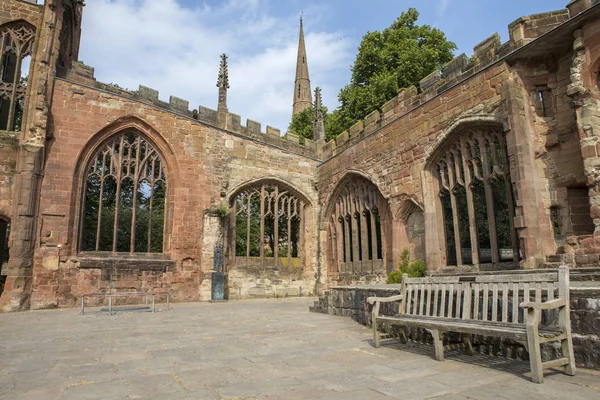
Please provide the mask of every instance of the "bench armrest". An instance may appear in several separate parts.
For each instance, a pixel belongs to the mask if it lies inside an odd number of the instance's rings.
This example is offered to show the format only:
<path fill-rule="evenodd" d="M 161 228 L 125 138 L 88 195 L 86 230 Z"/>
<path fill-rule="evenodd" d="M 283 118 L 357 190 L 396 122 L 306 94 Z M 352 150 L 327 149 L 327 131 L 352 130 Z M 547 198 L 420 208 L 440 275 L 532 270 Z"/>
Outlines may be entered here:
<path fill-rule="evenodd" d="M 567 301 L 564 299 L 556 299 L 545 302 L 524 302 L 520 304 L 520 308 L 531 308 L 539 310 L 549 310 L 565 306 Z"/>
<path fill-rule="evenodd" d="M 403 296 L 401 295 L 395 295 L 397 296 L 383 297 L 371 297 L 367 298 L 367 302 L 370 304 L 379 303 L 386 303 L 398 301 L 402 300 Z"/>

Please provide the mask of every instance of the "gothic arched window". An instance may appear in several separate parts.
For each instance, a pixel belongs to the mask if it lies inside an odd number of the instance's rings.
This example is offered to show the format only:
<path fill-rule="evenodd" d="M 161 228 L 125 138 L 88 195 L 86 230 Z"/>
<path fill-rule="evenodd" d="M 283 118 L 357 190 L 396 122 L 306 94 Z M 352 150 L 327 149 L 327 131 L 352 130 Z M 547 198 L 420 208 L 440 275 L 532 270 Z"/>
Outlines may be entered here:
<path fill-rule="evenodd" d="M 135 131 L 126 131 L 113 137 L 101 146 L 92 157 L 86 169 L 83 204 L 83 222 L 81 240 L 81 251 L 136 252 L 146 252 L 157 253 L 162 252 L 167 184 L 167 176 L 165 170 L 165 164 L 159 153 L 149 141 Z"/>
<path fill-rule="evenodd" d="M 445 238 L 442 245 L 446 252 L 446 265 L 454 265 L 517 262 L 520 258 L 516 231 L 513 226 L 514 210 L 514 202 L 504 133 L 499 128 L 480 128 L 478 129 L 467 129 L 458 134 L 452 142 L 448 143 L 434 165 L 434 171 L 438 179 L 438 191 L 439 197 L 437 206 L 439 219 L 443 224 L 443 231 Z"/>
<path fill-rule="evenodd" d="M 354 179 L 345 184 L 333 204 L 333 209 L 329 217 L 329 268 L 332 272 L 345 273 L 381 273 L 386 271 L 387 247 L 386 232 L 385 228 L 390 226 L 386 202 L 376 186 L 364 178 L 355 177 Z"/>
<path fill-rule="evenodd" d="M 4 25 L 0 27 L 0 130 L 17 131 L 21 129 L 21 122 L 23 113 L 26 88 L 26 78 L 22 76 L 21 72 L 23 60 L 31 55 L 35 36 L 35 28 L 25 21 L 16 21 Z"/>
<path fill-rule="evenodd" d="M 275 182 L 263 182 L 249 187 L 238 193 L 233 199 L 234 221 L 234 236 L 232 253 L 235 257 L 235 265 L 255 265 L 276 267 L 283 266 L 304 266 L 304 252 L 305 210 L 307 206 L 307 202 L 288 188 Z"/>

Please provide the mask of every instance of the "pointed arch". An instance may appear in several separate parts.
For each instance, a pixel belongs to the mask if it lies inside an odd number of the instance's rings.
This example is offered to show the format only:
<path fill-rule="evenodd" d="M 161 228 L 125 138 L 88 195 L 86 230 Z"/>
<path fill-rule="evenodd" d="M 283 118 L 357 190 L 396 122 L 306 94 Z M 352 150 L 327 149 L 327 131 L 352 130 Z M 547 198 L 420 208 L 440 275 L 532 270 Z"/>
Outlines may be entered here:
<path fill-rule="evenodd" d="M 142 224 L 135 217 L 140 213 L 145 213 L 148 227 L 144 234 L 148 236 L 146 252 L 165 252 L 170 248 L 169 241 L 172 229 L 172 214 L 174 199 L 174 192 L 179 183 L 177 159 L 169 144 L 151 125 L 135 116 L 127 116 L 116 120 L 93 135 L 79 153 L 74 175 L 72 203 L 77 211 L 72 222 L 73 230 L 77 239 L 75 251 L 107 251 L 112 253 L 127 252 L 132 253 L 142 251 L 144 244 L 140 241 L 141 236 L 134 233 Z M 114 219 L 113 226 L 103 226 L 109 222 L 102 219 L 102 196 L 106 198 L 111 197 L 117 204 L 111 204 Z M 101 229 L 111 230 L 112 240 L 110 246 L 102 246 L 99 241 Z M 119 219 L 119 205 L 125 205 L 131 217 L 127 223 Z M 89 224 L 94 218 L 92 213 L 96 213 L 97 221 L 95 235 L 89 234 Z M 97 198 L 97 211 L 89 207 L 91 198 Z M 129 240 L 129 248 L 125 252 L 121 231 L 125 232 L 122 236 Z M 109 188 L 108 192 L 102 192 L 105 182 Z M 122 225 L 130 228 L 118 231 Z M 156 207 L 153 199 L 159 199 Z M 161 232 L 159 227 L 161 220 L 163 225 Z M 122 204 L 118 199 L 126 199 Z M 152 218 L 153 212 L 159 216 Z"/>
<path fill-rule="evenodd" d="M 229 238 L 227 243 L 230 265 L 234 268 L 285 268 L 290 271 L 299 267 L 304 270 L 309 254 L 312 228 L 309 216 L 312 205 L 308 197 L 290 183 L 275 177 L 269 177 L 244 182 L 232 189 L 227 197 L 232 211 L 229 220 Z"/>
<path fill-rule="evenodd" d="M 501 118 L 494 114 L 476 114 L 478 115 L 464 116 L 459 118 L 450 126 L 446 129 L 437 137 L 436 141 L 425 150 L 424 160 L 426 169 L 430 168 L 433 161 L 444 148 L 446 144 L 452 137 L 454 133 L 472 127 L 486 127 L 484 126 L 497 127 L 503 129 L 504 125 Z"/>
<path fill-rule="evenodd" d="M 21 130 L 21 122 L 25 105 L 26 81 L 22 75 L 22 63 L 25 58 L 31 56 L 33 49 L 36 32 L 36 28 L 31 24 L 24 20 L 16 20 L 4 24 L 0 26 L 0 130 L 17 131 Z"/>
<path fill-rule="evenodd" d="M 328 273 L 333 275 L 338 274 L 360 275 L 369 274 L 384 274 L 391 267 L 392 249 L 392 216 L 388 202 L 373 181 L 358 171 L 347 171 L 339 181 L 337 185 L 328 198 L 322 219 L 322 228 L 327 234 L 327 245 L 326 249 L 328 269 Z"/>

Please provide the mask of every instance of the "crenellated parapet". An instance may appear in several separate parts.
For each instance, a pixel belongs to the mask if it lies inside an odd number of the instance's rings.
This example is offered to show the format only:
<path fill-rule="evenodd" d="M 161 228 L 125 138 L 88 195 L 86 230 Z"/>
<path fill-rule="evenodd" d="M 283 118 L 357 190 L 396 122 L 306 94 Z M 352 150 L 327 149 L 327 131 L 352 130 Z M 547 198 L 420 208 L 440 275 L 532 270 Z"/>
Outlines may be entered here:
<path fill-rule="evenodd" d="M 305 139 L 303 144 L 300 144 L 300 137 L 289 132 L 282 136 L 280 130 L 270 126 L 266 126 L 263 132 L 262 124 L 248 118 L 243 126 L 241 116 L 229 112 L 225 109 L 220 112 L 225 115 L 224 122 L 219 119 L 219 111 L 199 105 L 198 109 L 190 110 L 189 101 L 171 95 L 168 103 L 159 99 L 159 91 L 142 85 L 135 91 L 125 89 L 113 84 L 100 83 L 94 79 L 94 68 L 79 62 L 74 62 L 71 69 L 67 72 L 66 79 L 80 84 L 109 92 L 118 96 L 145 103 L 176 114 L 238 135 L 245 136 L 252 140 L 288 150 L 297 153 L 316 158 L 317 154 L 317 143 L 312 140 Z"/>
<path fill-rule="evenodd" d="M 496 33 L 474 46 L 472 58 L 462 53 L 446 64 L 439 70 L 434 71 L 419 82 L 420 90 L 413 86 L 400 90 L 397 96 L 383 105 L 381 110 L 377 110 L 368 115 L 365 120 L 356 122 L 349 130 L 342 133 L 324 145 L 323 158 L 327 159 L 341 152 L 349 146 L 361 140 L 383 126 L 397 119 L 488 68 L 532 41 L 540 37 L 575 16 L 574 12 L 566 9 L 522 17 L 508 25 L 510 40 L 505 43 L 501 42 L 500 34 Z M 576 0 L 571 3 L 579 3 L 588 1 L 594 4 L 594 0 Z"/>

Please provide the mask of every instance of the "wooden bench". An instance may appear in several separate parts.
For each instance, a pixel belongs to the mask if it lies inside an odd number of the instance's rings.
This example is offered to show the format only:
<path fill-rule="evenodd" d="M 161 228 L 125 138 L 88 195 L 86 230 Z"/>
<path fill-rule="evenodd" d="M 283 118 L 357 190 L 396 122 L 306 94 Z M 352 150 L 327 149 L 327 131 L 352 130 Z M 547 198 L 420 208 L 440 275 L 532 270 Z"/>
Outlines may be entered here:
<path fill-rule="evenodd" d="M 576 372 L 571 334 L 569 302 L 569 268 L 564 266 L 556 270 L 532 273 L 512 273 L 489 275 L 412 278 L 403 275 L 400 295 L 385 298 L 371 297 L 366 300 L 374 305 L 372 311 L 372 323 L 375 347 L 380 347 L 380 335 L 379 328 L 396 329 L 402 342 L 407 342 L 407 327 L 423 328 L 432 334 L 437 361 L 444 361 L 443 335 L 448 332 L 462 333 L 466 352 L 472 354 L 471 335 L 477 335 L 508 338 L 523 343 L 529 352 L 533 383 L 543 383 L 543 369 L 554 367 L 564 367 L 565 374 L 572 375 Z M 563 358 L 542 363 L 540 344 L 560 340 Z M 379 315 L 381 303 L 399 302 L 397 314 L 393 316 Z M 558 323 L 553 323 L 547 314 L 556 309 L 558 314 Z M 542 324 L 542 311 L 546 314 Z"/>

